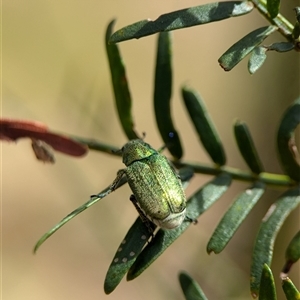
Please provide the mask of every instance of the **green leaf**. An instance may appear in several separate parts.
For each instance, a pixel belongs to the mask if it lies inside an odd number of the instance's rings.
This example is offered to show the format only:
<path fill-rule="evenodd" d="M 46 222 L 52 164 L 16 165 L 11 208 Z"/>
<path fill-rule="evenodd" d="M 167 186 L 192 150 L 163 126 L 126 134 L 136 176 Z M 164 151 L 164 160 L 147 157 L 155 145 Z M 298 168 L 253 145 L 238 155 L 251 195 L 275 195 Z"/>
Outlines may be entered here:
<path fill-rule="evenodd" d="M 182 95 L 185 105 L 200 139 L 203 145 L 207 152 L 215 163 L 221 166 L 226 163 L 226 158 L 224 148 L 222 144 L 218 134 L 206 108 L 204 103 L 199 95 L 193 90 L 184 86 L 182 89 Z"/>
<path fill-rule="evenodd" d="M 286 250 L 285 254 L 286 262 L 284 268 L 283 266 L 282 274 L 283 272 L 282 276 L 288 274 L 293 264 L 299 260 L 300 256 L 300 231 L 298 231 L 298 232 L 293 238 L 289 244 Z"/>
<path fill-rule="evenodd" d="M 297 21 L 294 27 L 292 32 L 292 36 L 294 40 L 298 40 L 300 35 L 300 26 L 299 21 Z M 299 49 L 299 46 L 298 47 Z"/>
<path fill-rule="evenodd" d="M 109 37 L 111 36 L 113 26 L 115 22 L 114 20 L 109 23 L 106 31 L 105 44 L 110 68 L 111 76 L 112 83 L 115 97 L 115 101 L 118 113 L 119 118 L 124 132 L 129 140 L 139 138 L 139 137 L 134 130 L 134 123 L 133 118 L 131 112 L 131 97 L 127 80 L 125 68 L 118 48 L 116 45 L 112 45 L 108 44 Z"/>
<path fill-rule="evenodd" d="M 190 167 L 183 167 L 178 170 L 178 171 L 180 178 L 182 182 L 183 188 L 186 189 L 186 188 L 189 183 L 191 179 L 194 175 L 194 169 Z"/>
<path fill-rule="evenodd" d="M 295 142 L 294 133 L 295 129 L 300 122 L 300 98 L 298 98 L 285 112 L 280 123 L 277 135 L 277 144 L 279 157 L 282 167 L 286 173 L 288 175 L 294 180 L 300 182 L 300 175 L 299 154 L 296 147 Z"/>
<path fill-rule="evenodd" d="M 177 228 L 170 230 L 164 230 L 160 229 L 149 244 L 145 247 L 128 272 L 127 276 L 127 280 L 132 280 L 137 277 L 147 268 L 170 246 L 191 224 L 191 222 L 185 221 L 182 225 Z M 197 191 L 194 195 L 190 197 L 187 203 L 187 216 L 192 219 L 195 220 L 215 202 L 220 198 L 227 189 L 231 182 L 231 178 L 227 173 L 222 173 Z"/>
<path fill-rule="evenodd" d="M 278 15 L 279 11 L 280 4 L 280 0 L 267 0 L 267 9 L 271 18 L 273 19 L 274 18 Z"/>
<path fill-rule="evenodd" d="M 229 1 L 227 2 L 221 2 L 211 3 L 199 6 L 184 9 L 161 15 L 159 18 L 154 21 L 149 19 L 140 21 L 122 28 L 117 31 L 111 36 L 110 41 L 111 43 L 115 43 L 136 38 L 136 39 L 160 32 L 174 30 L 208 23 L 246 14 L 252 11 L 254 5 L 249 1 Z"/>
<path fill-rule="evenodd" d="M 197 282 L 186 273 L 185 272 L 181 272 L 179 275 L 179 278 L 180 284 L 186 300 L 207 300 L 206 296 L 205 295 L 200 287 Z"/>
<path fill-rule="evenodd" d="M 284 278 L 282 281 L 282 287 L 285 294 L 287 300 L 299 300 L 300 298 L 300 293 L 295 286 L 292 281 L 288 278 Z"/>
<path fill-rule="evenodd" d="M 248 214 L 264 193 L 265 189 L 265 185 L 261 182 L 256 182 L 253 186 L 249 188 L 239 195 L 227 211 L 219 223 L 208 243 L 207 248 L 207 252 L 210 253 L 213 251 L 215 253 L 220 253 L 225 247 Z"/>
<path fill-rule="evenodd" d="M 274 243 L 278 232 L 286 219 L 293 209 L 295 209 L 300 202 L 300 186 L 298 186 L 285 192 L 269 209 L 262 221 L 255 243 L 252 257 L 251 274 L 251 279 L 250 283 L 251 291 L 254 298 L 258 295 L 262 270 L 264 264 L 270 265 L 272 259 Z"/>
<path fill-rule="evenodd" d="M 264 168 L 261 161 L 259 157 L 248 127 L 245 123 L 238 120 L 236 120 L 234 126 L 234 132 L 236 141 L 238 145 L 238 147 L 242 156 L 249 167 L 254 174 L 259 174 L 264 171 Z"/>
<path fill-rule="evenodd" d="M 255 47 L 262 43 L 263 40 L 272 33 L 277 30 L 277 26 L 268 26 L 259 28 L 251 32 L 247 35 L 241 39 L 232 46 L 220 57 L 218 61 L 221 67 L 226 71 L 230 71 L 234 67 L 251 52 L 252 52 Z"/>
<path fill-rule="evenodd" d="M 171 37 L 169 32 L 159 33 L 158 41 L 155 77 L 154 100 L 154 107 L 157 125 L 160 133 L 166 146 L 170 152 L 176 159 L 181 159 L 183 152 L 178 133 L 174 127 L 171 115 L 171 105 L 170 107 L 172 85 L 171 44 Z"/>
<path fill-rule="evenodd" d="M 110 294 L 117 286 L 132 265 L 143 248 L 148 241 L 151 236 L 148 229 L 142 221 L 140 217 L 138 217 L 135 222 L 129 230 L 124 239 L 121 243 L 107 272 L 104 285 L 104 290 L 106 294 Z"/>
<path fill-rule="evenodd" d="M 276 300 L 277 298 L 276 294 L 276 290 L 274 278 L 271 270 L 267 264 L 264 264 L 263 266 L 260 284 L 260 287 L 259 300 Z"/>
<path fill-rule="evenodd" d="M 296 16 L 297 21 L 300 22 L 300 7 L 298 6 L 299 7 L 295 7 L 294 9 Z"/>
<path fill-rule="evenodd" d="M 292 50 L 296 47 L 295 46 L 293 43 L 289 42 L 277 42 L 279 43 L 274 43 L 267 47 L 268 50 L 276 51 L 281 53 L 283 52 L 287 52 Z"/>
<path fill-rule="evenodd" d="M 248 69 L 250 74 L 254 74 L 263 64 L 265 61 L 267 57 L 266 53 L 267 49 L 264 47 L 255 47 L 252 52 L 248 62 Z"/>
<path fill-rule="evenodd" d="M 299 260 L 300 256 L 300 231 L 298 231 L 296 235 L 293 238 L 289 244 L 287 249 L 286 252 L 286 258 L 287 260 L 291 260 L 294 263 Z"/>
<path fill-rule="evenodd" d="M 39 239 L 34 248 L 34 254 L 42 244 L 59 229 L 79 214 L 91 206 L 97 203 L 97 202 L 111 193 L 111 189 L 110 191 L 111 186 L 109 186 L 101 192 L 99 194 L 91 196 L 91 199 L 73 211 L 65 217 L 57 224 L 51 229 L 47 232 Z M 116 189 L 120 187 L 126 183 L 127 181 L 126 177 L 122 177 L 116 188 Z"/>

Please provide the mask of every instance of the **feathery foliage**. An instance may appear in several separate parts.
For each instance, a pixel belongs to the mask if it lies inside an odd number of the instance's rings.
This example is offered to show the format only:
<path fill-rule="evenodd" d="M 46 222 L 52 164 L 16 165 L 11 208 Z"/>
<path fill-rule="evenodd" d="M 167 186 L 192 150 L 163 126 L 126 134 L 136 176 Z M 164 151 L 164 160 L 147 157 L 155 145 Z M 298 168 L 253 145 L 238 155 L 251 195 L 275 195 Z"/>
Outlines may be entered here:
<path fill-rule="evenodd" d="M 134 120 L 131 109 L 132 99 L 123 61 L 117 43 L 158 33 L 157 54 L 153 103 L 158 130 L 172 157 L 171 161 L 178 169 L 182 180 L 188 183 L 194 173 L 208 174 L 214 177 L 207 183 L 198 189 L 187 201 L 187 210 L 189 218 L 196 219 L 223 195 L 234 179 L 249 182 L 249 187 L 236 197 L 217 226 L 207 245 L 207 252 L 219 253 L 224 249 L 247 216 L 262 197 L 266 190 L 274 187 L 282 187 L 286 189 L 271 206 L 262 220 L 254 244 L 251 267 L 250 286 L 252 296 L 262 299 L 277 299 L 274 280 L 270 267 L 272 261 L 274 244 L 278 232 L 289 215 L 300 203 L 300 170 L 299 155 L 294 138 L 294 132 L 300 121 L 300 98 L 296 99 L 284 113 L 280 122 L 277 137 L 277 152 L 284 174 L 270 174 L 264 168 L 248 126 L 242 121 L 236 121 L 233 128 L 238 148 L 249 169 L 245 171 L 227 166 L 225 150 L 216 128 L 205 106 L 205 102 L 193 88 L 185 86 L 181 89 L 183 102 L 202 145 L 212 160 L 212 166 L 206 166 L 200 163 L 189 163 L 184 160 L 183 145 L 180 140 L 180 131 L 175 128 L 171 112 L 172 102 L 172 54 L 171 31 L 218 21 L 233 17 L 239 17 L 257 10 L 270 22 L 267 26 L 256 28 L 231 46 L 218 60 L 220 65 L 225 71 L 229 71 L 249 55 L 248 69 L 251 74 L 255 73 L 263 64 L 267 57 L 266 53 L 273 50 L 277 52 L 300 51 L 299 7 L 295 9 L 296 17 L 293 25 L 279 13 L 280 0 L 253 0 L 251 1 L 233 1 L 212 3 L 163 14 L 155 20 L 142 20 L 113 32 L 114 20 L 109 24 L 106 33 L 105 43 L 118 115 L 123 130 L 129 140 L 140 138 L 134 129 Z M 137 218 L 122 241 L 108 269 L 103 289 L 108 294 L 114 290 L 127 273 L 127 280 L 133 280 L 146 270 L 192 223 L 186 222 L 172 230 L 157 228 L 150 242 L 151 235 L 140 218 Z M 287 275 L 292 265 L 298 261 L 300 256 L 299 231 L 287 247 L 285 264 L 282 271 L 283 289 L 288 299 L 297 299 L 299 293 Z M 108 187 L 72 212 L 41 237 L 34 249 L 34 253 L 52 234 L 80 213 L 108 195 L 110 191 Z M 196 282 L 187 273 L 180 273 L 179 280 L 186 299 L 207 299 Z M 100 151 L 119 156 L 118 148 L 104 144 L 95 140 L 90 140 L 79 137 L 70 137 L 71 140 L 86 146 L 91 150 Z M 275 32 L 280 32 L 287 41 L 263 45 L 264 40 Z M 17 127 L 2 127 L 1 135 L 11 138 Z M 25 136 L 32 137 L 34 131 L 27 130 Z M 123 178 L 116 188 L 126 183 L 126 178 Z M 49 143 L 47 139 L 39 135 L 39 139 Z"/>

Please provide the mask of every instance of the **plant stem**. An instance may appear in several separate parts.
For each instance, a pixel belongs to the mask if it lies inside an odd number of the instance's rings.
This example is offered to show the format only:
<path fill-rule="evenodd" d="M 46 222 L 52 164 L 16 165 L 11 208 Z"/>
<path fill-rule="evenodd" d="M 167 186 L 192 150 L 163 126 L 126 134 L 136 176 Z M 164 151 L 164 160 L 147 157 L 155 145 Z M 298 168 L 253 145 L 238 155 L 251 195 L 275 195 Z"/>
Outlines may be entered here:
<path fill-rule="evenodd" d="M 263 172 L 259 174 L 255 174 L 248 171 L 244 171 L 239 169 L 226 166 L 219 167 L 215 165 L 208 166 L 204 164 L 185 162 L 171 161 L 175 166 L 179 168 L 184 167 L 188 167 L 193 168 L 194 172 L 197 173 L 211 175 L 217 175 L 223 172 L 228 173 L 233 179 L 241 181 L 250 182 L 254 182 L 259 180 L 267 185 L 279 188 L 282 187 L 294 186 L 296 182 L 292 181 L 288 175 L 278 174 Z"/>
<path fill-rule="evenodd" d="M 111 145 L 105 144 L 94 139 L 88 139 L 79 137 L 71 136 L 69 137 L 76 141 L 87 146 L 88 146 L 89 149 L 92 150 L 98 151 L 110 154 L 110 155 L 121 156 L 120 148 L 116 147 Z"/>
<path fill-rule="evenodd" d="M 261 14 L 272 24 L 277 26 L 278 27 L 278 31 L 288 40 L 292 42 L 293 41 L 292 37 L 292 33 L 294 26 L 285 18 L 280 14 L 278 14 L 273 20 L 270 16 L 267 10 L 266 5 L 266 1 L 264 0 L 251 0 L 251 1 Z"/>
<path fill-rule="evenodd" d="M 259 180 L 270 186 L 277 187 L 283 187 L 294 186 L 295 182 L 291 180 L 289 176 L 280 174 L 269 173 L 265 172 L 258 174 L 251 173 L 250 171 L 244 171 L 239 169 L 226 166 L 220 167 L 216 165 L 207 165 L 200 163 L 187 162 L 179 161 L 171 161 L 177 168 L 187 167 L 191 167 L 195 173 L 211 175 L 217 175 L 221 173 L 221 172 L 225 172 L 232 176 L 233 179 L 241 181 L 252 182 Z M 89 149 L 106 153 L 112 155 L 121 157 L 121 154 L 119 150 L 120 148 L 103 143 L 93 139 L 88 139 L 77 137 L 71 136 L 74 140 L 88 146 Z"/>

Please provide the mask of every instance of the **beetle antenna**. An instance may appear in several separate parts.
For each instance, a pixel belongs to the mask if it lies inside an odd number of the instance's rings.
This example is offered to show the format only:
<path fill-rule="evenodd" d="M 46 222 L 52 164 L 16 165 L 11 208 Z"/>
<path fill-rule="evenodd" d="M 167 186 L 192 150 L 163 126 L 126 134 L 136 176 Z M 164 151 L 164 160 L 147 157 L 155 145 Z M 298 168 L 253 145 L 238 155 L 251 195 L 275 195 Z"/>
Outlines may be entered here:
<path fill-rule="evenodd" d="M 160 154 L 165 148 L 166 150 L 167 146 L 165 145 L 164 145 L 157 150 Z"/>

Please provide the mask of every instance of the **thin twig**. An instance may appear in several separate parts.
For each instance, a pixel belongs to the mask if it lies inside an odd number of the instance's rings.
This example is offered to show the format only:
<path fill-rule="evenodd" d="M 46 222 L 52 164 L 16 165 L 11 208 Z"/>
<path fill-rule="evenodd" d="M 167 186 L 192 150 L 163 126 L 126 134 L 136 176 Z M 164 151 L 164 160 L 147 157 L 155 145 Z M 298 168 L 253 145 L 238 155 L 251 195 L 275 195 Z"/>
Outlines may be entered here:
<path fill-rule="evenodd" d="M 211 175 L 217 175 L 223 172 L 228 173 L 233 179 L 241 181 L 252 182 L 259 180 L 263 182 L 267 185 L 275 187 L 283 187 L 294 186 L 295 182 L 287 175 L 270 173 L 264 172 L 257 175 L 249 171 L 244 171 L 239 169 L 226 166 L 220 167 L 216 165 L 207 165 L 202 163 L 198 163 L 170 160 L 177 168 L 188 167 L 193 168 L 195 173 Z M 120 148 L 114 146 L 108 145 L 94 139 L 88 139 L 77 137 L 72 136 L 73 139 L 89 147 L 89 149 L 106 153 L 112 155 L 121 157 L 121 153 L 118 151 Z"/>

